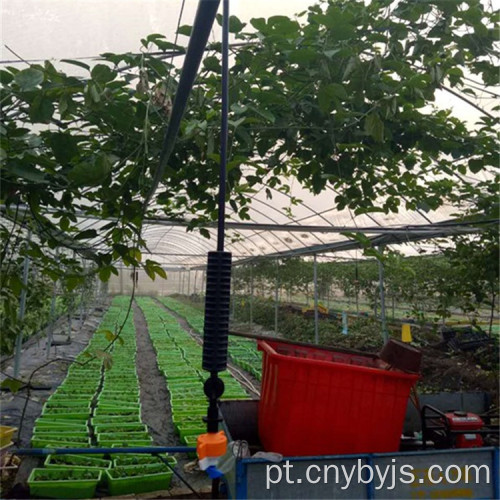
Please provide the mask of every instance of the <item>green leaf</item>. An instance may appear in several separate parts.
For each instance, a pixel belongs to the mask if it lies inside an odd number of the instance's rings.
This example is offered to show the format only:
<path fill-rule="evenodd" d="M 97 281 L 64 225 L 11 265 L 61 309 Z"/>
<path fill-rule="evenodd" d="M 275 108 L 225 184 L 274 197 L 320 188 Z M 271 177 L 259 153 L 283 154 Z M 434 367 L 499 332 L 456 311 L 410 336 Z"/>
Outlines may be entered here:
<path fill-rule="evenodd" d="M 376 142 L 382 142 L 384 139 L 384 125 L 377 112 L 371 112 L 365 119 L 365 132 L 373 137 Z"/>
<path fill-rule="evenodd" d="M 248 107 L 259 115 L 272 123 L 274 123 L 276 119 L 274 115 L 269 111 L 265 109 L 254 106 L 249 105 Z"/>
<path fill-rule="evenodd" d="M 68 133 L 52 133 L 49 137 L 47 141 L 54 153 L 56 160 L 63 165 L 66 165 L 79 154 L 78 143 L 78 139 Z"/>
<path fill-rule="evenodd" d="M 76 289 L 76 288 L 84 283 L 84 280 L 83 276 L 79 276 L 71 275 L 73 276 L 68 276 L 65 281 L 66 282 L 66 286 L 69 291 Z"/>
<path fill-rule="evenodd" d="M 110 342 L 112 342 L 116 337 L 115 333 L 109 330 L 102 330 L 100 333 L 104 334 L 105 338 Z"/>
<path fill-rule="evenodd" d="M 246 23 L 242 23 L 236 16 L 232 15 L 230 15 L 229 20 L 229 32 L 232 33 L 240 33 L 246 25 Z M 222 15 L 220 14 L 216 14 L 216 19 L 219 25 L 222 26 Z"/>
<path fill-rule="evenodd" d="M 192 28 L 193 27 L 186 25 L 184 25 L 180 27 L 179 28 L 177 31 L 178 34 L 186 36 L 191 36 Z"/>
<path fill-rule="evenodd" d="M 155 273 L 153 267 L 149 265 L 146 265 L 144 268 L 145 271 L 150 279 L 154 281 L 156 276 L 155 277 Z"/>
<path fill-rule="evenodd" d="M 204 237 L 208 239 L 210 239 L 210 232 L 205 228 L 200 228 L 200 234 Z"/>
<path fill-rule="evenodd" d="M 167 275 L 166 271 L 162 268 L 158 266 L 155 269 L 156 274 L 160 276 L 161 278 L 166 279 L 167 279 Z"/>
<path fill-rule="evenodd" d="M 54 107 L 52 103 L 48 98 L 41 94 L 38 94 L 32 102 L 29 110 L 29 114 L 30 118 L 33 123 L 49 123 L 53 115 L 54 111 Z"/>
<path fill-rule="evenodd" d="M 96 230 L 92 229 L 88 229 L 78 233 L 74 238 L 76 240 L 80 240 L 93 238 L 97 237 L 98 234 Z"/>
<path fill-rule="evenodd" d="M 100 269 L 98 273 L 101 281 L 106 282 L 108 281 L 111 275 L 111 270 L 110 266 L 106 266 L 106 267 Z"/>
<path fill-rule="evenodd" d="M 113 361 L 112 356 L 108 353 L 104 351 L 100 350 L 96 350 L 94 355 L 98 358 L 103 360 L 103 365 L 106 370 L 107 370 L 111 369 L 113 365 Z"/>
<path fill-rule="evenodd" d="M 21 163 L 17 163 L 15 164 L 10 164 L 7 170 L 8 174 L 14 176 L 20 177 L 26 180 L 36 183 L 47 183 L 44 173 L 37 169 L 34 166 Z"/>
<path fill-rule="evenodd" d="M 61 62 L 68 64 L 77 66 L 83 68 L 87 70 L 90 70 L 90 66 L 85 63 L 82 62 L 77 60 L 66 59 L 62 59 Z"/>
<path fill-rule="evenodd" d="M 0 70 L 0 83 L 7 85 L 13 81 L 14 77 L 11 73 L 5 70 Z"/>
<path fill-rule="evenodd" d="M 221 65 L 219 59 L 215 56 L 207 56 L 203 61 L 204 68 L 209 71 L 214 71 L 212 72 L 220 73 L 221 69 Z"/>
<path fill-rule="evenodd" d="M 96 85 L 91 82 L 89 82 L 88 87 L 88 92 L 92 101 L 95 103 L 99 103 L 100 101 L 100 95 L 99 91 L 96 86 Z"/>
<path fill-rule="evenodd" d="M 98 64 L 91 70 L 91 75 L 94 80 L 100 83 L 106 83 L 112 81 L 117 74 L 106 65 L 102 64 Z"/>
<path fill-rule="evenodd" d="M 342 99 L 346 99 L 347 95 L 346 91 L 343 85 L 335 83 L 330 83 L 320 88 L 318 94 L 318 103 L 320 108 L 323 112 L 328 113 L 333 110 L 332 102 L 337 102 Z"/>
<path fill-rule="evenodd" d="M 470 169 L 472 173 L 477 173 L 481 171 L 484 167 L 484 161 L 480 159 L 470 159 L 468 162 L 469 169 Z"/>
<path fill-rule="evenodd" d="M 291 63 L 304 64 L 317 60 L 319 54 L 314 50 L 305 48 L 307 49 L 297 49 L 292 51 L 289 56 L 289 60 Z"/>
<path fill-rule="evenodd" d="M 112 169 L 112 165 L 107 155 L 101 153 L 94 157 L 92 161 L 88 162 L 83 162 L 77 165 L 69 172 L 68 177 L 73 183 L 79 186 L 87 186 L 100 185 L 110 173 Z"/>
<path fill-rule="evenodd" d="M 280 15 L 269 17 L 268 24 L 272 29 L 273 34 L 289 35 L 298 36 L 300 31 L 300 27 L 297 21 L 292 21 L 289 17 Z"/>
<path fill-rule="evenodd" d="M 26 384 L 21 381 L 8 378 L 5 378 L 0 385 L 1 388 L 5 388 L 10 390 L 13 393 L 17 393 L 21 387 L 22 387 Z"/>
<path fill-rule="evenodd" d="M 14 80 L 20 87 L 22 91 L 28 91 L 33 90 L 44 81 L 44 75 L 42 71 L 32 68 L 28 68 L 21 71 L 15 75 Z"/>

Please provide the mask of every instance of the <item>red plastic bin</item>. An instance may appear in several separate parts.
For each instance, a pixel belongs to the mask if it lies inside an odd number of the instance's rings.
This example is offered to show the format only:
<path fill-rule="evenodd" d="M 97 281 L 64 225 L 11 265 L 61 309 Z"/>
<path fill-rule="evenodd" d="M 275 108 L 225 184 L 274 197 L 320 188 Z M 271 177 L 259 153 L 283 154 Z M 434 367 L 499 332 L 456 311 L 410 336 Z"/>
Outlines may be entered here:
<path fill-rule="evenodd" d="M 385 452 L 398 451 L 410 390 L 420 376 L 399 371 L 378 369 L 376 357 L 354 355 L 272 341 L 258 341 L 258 347 L 263 353 L 263 371 L 261 397 L 259 408 L 259 436 L 265 450 L 281 453 L 286 456 L 296 456 Z"/>

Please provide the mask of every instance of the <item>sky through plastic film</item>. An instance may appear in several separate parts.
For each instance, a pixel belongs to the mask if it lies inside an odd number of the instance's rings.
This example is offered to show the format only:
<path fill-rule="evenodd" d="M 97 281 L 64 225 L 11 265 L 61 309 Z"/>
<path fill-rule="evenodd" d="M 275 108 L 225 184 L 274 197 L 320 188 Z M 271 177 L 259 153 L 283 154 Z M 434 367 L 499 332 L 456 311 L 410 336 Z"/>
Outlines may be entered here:
<path fill-rule="evenodd" d="M 16 57 L 4 46 L 6 45 L 26 60 L 50 60 L 94 57 L 103 52 L 137 52 L 140 46 L 140 39 L 151 33 L 161 33 L 173 41 L 181 6 L 181 0 L 73 0 L 29 0 L 25 1 L 5 0 L 2 4 L 2 28 L 1 60 L 15 61 Z M 268 198 L 264 186 L 253 197 L 250 209 L 251 223 L 260 224 L 260 227 L 235 227 L 230 224 L 241 222 L 228 205 L 228 224 L 226 238 L 226 249 L 232 252 L 234 261 L 243 260 L 256 256 L 290 254 L 299 249 L 349 241 L 348 236 L 333 232 L 333 228 L 349 228 L 353 233 L 356 228 L 373 228 L 373 232 L 366 232 L 367 237 L 377 236 L 377 230 L 402 228 L 396 239 L 402 243 L 392 247 L 407 255 L 417 255 L 423 250 L 427 253 L 436 251 L 443 245 L 432 240 L 416 243 L 409 241 L 410 228 L 406 237 L 404 228 L 442 222 L 452 219 L 456 209 L 446 206 L 434 212 L 400 210 L 397 214 L 381 214 L 355 215 L 347 209 L 340 212 L 334 209 L 334 199 L 337 193 L 330 188 L 315 196 L 295 182 L 284 180 L 291 185 L 290 195 L 272 189 L 272 199 Z M 153 258 L 163 265 L 198 267 L 205 264 L 207 251 L 214 250 L 216 245 L 216 227 L 209 228 L 211 239 L 205 238 L 195 231 L 187 232 L 185 226 L 178 226 L 162 221 L 145 224 L 143 235 Z M 254 17 L 267 17 L 278 14 L 292 16 L 316 2 L 309 0 L 279 0 L 272 2 L 265 0 L 231 0 L 230 11 L 245 23 Z M 199 0 L 186 0 L 181 25 L 192 24 Z M 347 250 L 340 252 L 324 252 L 319 258 L 325 260 L 334 258 L 353 259 L 360 257 L 360 251 Z M 93 228 L 97 230 L 107 222 L 91 219 L 80 221 L 81 229 Z M 460 107 L 461 118 L 473 121 L 477 118 L 477 111 Z M 457 105 L 456 97 L 441 95 L 442 106 L 452 108 Z M 213 30 L 211 41 L 220 39 L 220 28 L 216 25 Z M 487 174 L 481 173 L 478 178 L 467 179 L 472 182 L 487 180 Z M 303 226 L 304 230 L 286 230 L 286 225 Z M 178 42 L 181 46 L 187 44 L 187 37 L 180 35 Z M 292 204 L 292 197 L 301 200 L 299 204 Z M 183 58 L 179 57 L 175 62 L 181 66 Z M 93 243 L 99 247 L 98 237 Z M 74 72 L 78 69 L 72 66 L 70 71 Z"/>

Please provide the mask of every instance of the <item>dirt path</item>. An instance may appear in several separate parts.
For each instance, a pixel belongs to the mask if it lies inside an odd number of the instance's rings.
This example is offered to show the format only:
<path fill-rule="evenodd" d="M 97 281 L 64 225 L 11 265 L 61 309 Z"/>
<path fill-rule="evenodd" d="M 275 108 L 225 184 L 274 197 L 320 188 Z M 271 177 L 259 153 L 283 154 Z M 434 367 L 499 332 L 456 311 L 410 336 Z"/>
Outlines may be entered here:
<path fill-rule="evenodd" d="M 171 410 L 168 392 L 163 374 L 159 370 L 156 359 L 156 353 L 150 338 L 146 321 L 141 310 L 134 301 L 133 307 L 137 346 L 137 355 L 136 364 L 140 387 L 140 397 L 142 409 L 142 420 L 147 425 L 155 445 L 165 446 L 181 444 L 174 430 L 171 419 Z"/>

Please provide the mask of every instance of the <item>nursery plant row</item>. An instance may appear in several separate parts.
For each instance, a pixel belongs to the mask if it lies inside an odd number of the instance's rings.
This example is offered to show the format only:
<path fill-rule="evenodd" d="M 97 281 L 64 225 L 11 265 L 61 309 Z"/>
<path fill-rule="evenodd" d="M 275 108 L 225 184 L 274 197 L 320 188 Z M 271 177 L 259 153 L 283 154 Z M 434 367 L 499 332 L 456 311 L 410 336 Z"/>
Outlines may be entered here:
<path fill-rule="evenodd" d="M 36 421 L 31 443 L 33 447 L 74 448 L 140 446 L 152 446 L 152 440 L 141 418 L 139 387 L 135 366 L 136 340 L 132 311 L 125 322 L 119 336 L 110 349 L 113 363 L 111 369 L 109 365 L 110 360 L 104 350 L 125 319 L 129 298 L 116 296 L 86 349 L 82 351 L 68 371 L 67 377 L 45 404 L 41 415 Z M 28 480 L 31 495 L 46 498 L 89 498 L 94 496 L 97 488 L 106 489 L 111 496 L 168 489 L 172 478 L 172 470 L 158 458 L 145 455 L 113 454 L 108 457 L 93 455 L 52 455 L 47 456 L 43 468 L 34 468 Z M 175 457 L 165 457 L 172 467 L 176 464 Z"/>
<path fill-rule="evenodd" d="M 207 375 L 202 368 L 202 347 L 181 327 L 176 319 L 150 298 L 142 297 L 136 300 L 146 319 L 150 336 L 157 355 L 158 366 L 165 376 L 169 392 L 173 423 L 181 441 L 187 445 L 195 446 L 198 435 L 207 431 L 202 419 L 207 410 L 207 400 L 203 390 L 203 383 Z M 218 375 L 223 380 L 225 387 L 223 399 L 244 399 L 249 397 L 241 385 L 227 371 Z"/>
<path fill-rule="evenodd" d="M 259 380 L 262 378 L 262 355 L 257 349 L 256 342 L 253 340 L 240 338 L 230 337 L 228 347 L 228 353 L 231 360 L 234 364 L 249 372 Z M 195 308 L 169 297 L 159 299 L 165 306 L 174 311 L 185 319 L 193 330 L 201 335 L 203 333 L 204 321 L 204 313 Z"/>

